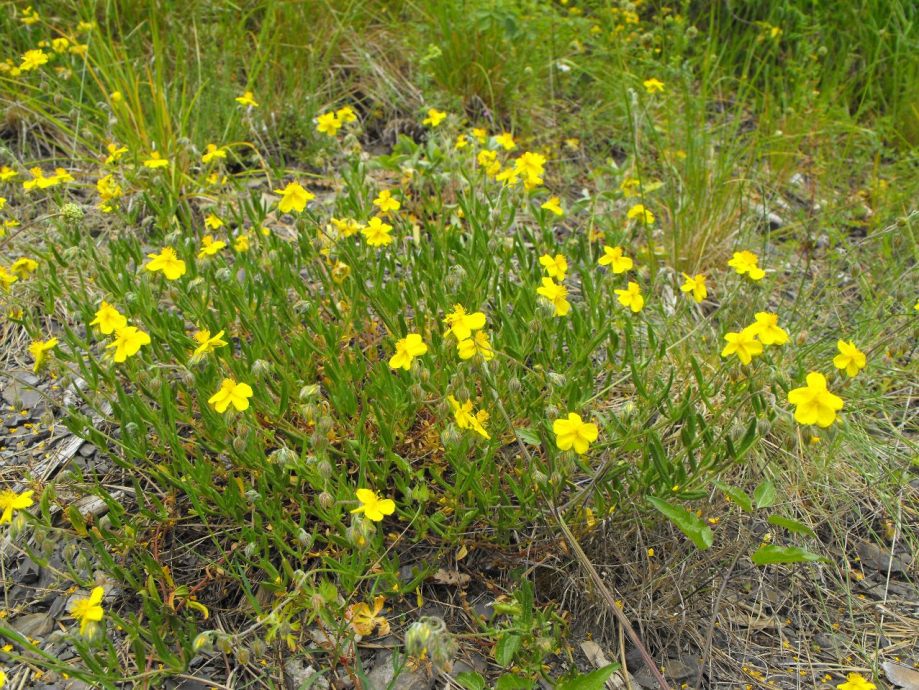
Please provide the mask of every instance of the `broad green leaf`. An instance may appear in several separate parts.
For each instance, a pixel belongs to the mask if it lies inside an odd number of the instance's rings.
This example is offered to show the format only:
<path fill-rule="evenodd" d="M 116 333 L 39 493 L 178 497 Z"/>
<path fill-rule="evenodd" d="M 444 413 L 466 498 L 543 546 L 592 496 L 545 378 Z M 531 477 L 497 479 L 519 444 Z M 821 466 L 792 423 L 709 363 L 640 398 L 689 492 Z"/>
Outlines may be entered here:
<path fill-rule="evenodd" d="M 830 562 L 826 558 L 808 551 L 801 547 L 786 547 L 774 545 L 761 545 L 752 556 L 753 563 L 757 565 L 763 565 L 785 563 L 814 562 Z"/>
<path fill-rule="evenodd" d="M 777 494 L 775 486 L 771 479 L 765 479 L 755 489 L 753 498 L 757 509 L 771 507 L 776 502 Z"/>
<path fill-rule="evenodd" d="M 512 674 L 504 674 L 499 677 L 496 683 L 495 690 L 528 690 L 533 687 L 534 683 L 533 681 L 523 677 Z"/>
<path fill-rule="evenodd" d="M 509 666 L 514 656 L 520 648 L 522 641 L 521 635 L 511 633 L 503 636 L 498 642 L 495 648 L 495 658 L 498 664 L 503 667 Z"/>
<path fill-rule="evenodd" d="M 709 548 L 713 542 L 713 533 L 709 526 L 698 516 L 681 507 L 673 505 L 659 498 L 651 496 L 647 499 L 655 508 L 669 519 L 701 550 Z"/>
<path fill-rule="evenodd" d="M 805 524 L 797 520 L 780 515 L 772 515 L 767 519 L 770 524 L 781 527 L 793 532 L 810 536 L 815 537 L 816 535 L 812 529 Z"/>
<path fill-rule="evenodd" d="M 467 690 L 485 690 L 486 682 L 483 676 L 476 672 L 461 672 L 456 677 L 456 681 Z"/>
<path fill-rule="evenodd" d="M 737 505 L 745 512 L 749 513 L 753 511 L 753 504 L 749 496 L 743 490 L 720 481 L 716 481 L 715 486 L 728 498 Z"/>
<path fill-rule="evenodd" d="M 515 429 L 516 434 L 519 439 L 528 445 L 537 446 L 541 445 L 541 440 L 536 430 L 530 427 L 521 428 Z"/>
<path fill-rule="evenodd" d="M 579 675 L 575 677 L 561 682 L 556 685 L 556 690 L 603 690 L 607 680 L 621 665 L 614 663 L 595 670 L 589 673 Z"/>

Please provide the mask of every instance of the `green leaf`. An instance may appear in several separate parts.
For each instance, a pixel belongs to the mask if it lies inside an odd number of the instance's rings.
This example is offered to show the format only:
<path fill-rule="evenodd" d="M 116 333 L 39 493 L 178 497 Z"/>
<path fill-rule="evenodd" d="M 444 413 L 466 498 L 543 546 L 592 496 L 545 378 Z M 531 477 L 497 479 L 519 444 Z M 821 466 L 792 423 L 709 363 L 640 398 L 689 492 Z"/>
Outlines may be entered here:
<path fill-rule="evenodd" d="M 520 648 L 522 643 L 522 639 L 520 635 L 511 633 L 503 636 L 498 642 L 495 648 L 495 658 L 498 664 L 503 667 L 509 666 L 514 656 Z"/>
<path fill-rule="evenodd" d="M 765 479 L 755 489 L 753 498 L 757 509 L 771 507 L 776 502 L 777 494 L 775 486 L 771 479 Z"/>
<path fill-rule="evenodd" d="M 769 515 L 768 522 L 773 525 L 785 528 L 793 532 L 809 536 L 816 537 L 815 532 L 809 526 L 797 520 L 780 515 Z"/>
<path fill-rule="evenodd" d="M 816 562 L 830 562 L 826 558 L 808 551 L 801 547 L 785 547 L 774 545 L 761 545 L 752 556 L 753 563 L 757 565 L 763 565 L 783 563 Z"/>
<path fill-rule="evenodd" d="M 556 685 L 556 690 L 603 690 L 606 681 L 621 665 L 614 663 L 595 670 L 589 673 L 579 675 L 575 677 L 561 682 Z"/>
<path fill-rule="evenodd" d="M 519 439 L 528 445 L 537 446 L 541 445 L 541 440 L 536 430 L 531 427 L 527 427 L 523 428 L 515 429 L 516 434 Z"/>
<path fill-rule="evenodd" d="M 483 676 L 476 672 L 461 672 L 456 677 L 457 682 L 467 690 L 485 690 L 486 682 Z"/>
<path fill-rule="evenodd" d="M 533 687 L 534 683 L 532 680 L 512 674 L 504 674 L 497 679 L 495 690 L 528 690 Z"/>
<path fill-rule="evenodd" d="M 753 503 L 747 494 L 743 490 L 720 481 L 716 481 L 715 486 L 728 498 L 737 505 L 745 512 L 749 513 L 753 511 Z"/>
<path fill-rule="evenodd" d="M 655 508 L 669 519 L 701 550 L 709 548 L 713 542 L 713 533 L 709 526 L 698 516 L 681 507 L 673 505 L 657 497 L 650 496 L 646 498 Z"/>

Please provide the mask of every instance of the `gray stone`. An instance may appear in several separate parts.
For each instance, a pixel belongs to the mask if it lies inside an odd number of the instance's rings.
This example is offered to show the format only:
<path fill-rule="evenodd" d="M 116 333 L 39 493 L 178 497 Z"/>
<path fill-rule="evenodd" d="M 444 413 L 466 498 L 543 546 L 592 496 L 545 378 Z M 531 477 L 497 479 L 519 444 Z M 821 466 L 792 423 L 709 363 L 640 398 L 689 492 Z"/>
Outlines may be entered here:
<path fill-rule="evenodd" d="M 10 626 L 22 635 L 28 638 L 40 638 L 50 632 L 53 626 L 53 618 L 46 612 L 22 615 L 16 618 L 10 622 Z"/>
<path fill-rule="evenodd" d="M 881 548 L 870 542 L 865 541 L 860 543 L 855 547 L 863 566 L 885 573 L 889 570 L 892 573 L 906 573 L 912 559 L 906 554 L 902 557 L 892 554 L 887 550 Z"/>
<path fill-rule="evenodd" d="M 4 389 L 2 393 L 3 400 L 8 404 L 17 408 L 24 408 L 30 410 L 36 410 L 40 406 L 44 408 L 45 404 L 42 392 L 30 386 L 24 385 L 18 381 L 11 381 Z"/>
<path fill-rule="evenodd" d="M 400 669 L 396 669 L 393 664 L 393 656 L 389 655 L 371 670 L 367 677 L 367 685 L 366 690 L 430 690 L 434 684 L 434 678 L 425 672 L 409 670 L 405 664 L 405 657 L 400 656 L 399 661 Z"/>
<path fill-rule="evenodd" d="M 303 659 L 297 658 L 292 658 L 284 663 L 284 677 L 286 690 L 305 690 L 308 688 L 314 688 L 320 690 L 328 690 L 329 686 L 329 682 L 325 677 L 320 675 L 311 665 L 307 665 Z"/>

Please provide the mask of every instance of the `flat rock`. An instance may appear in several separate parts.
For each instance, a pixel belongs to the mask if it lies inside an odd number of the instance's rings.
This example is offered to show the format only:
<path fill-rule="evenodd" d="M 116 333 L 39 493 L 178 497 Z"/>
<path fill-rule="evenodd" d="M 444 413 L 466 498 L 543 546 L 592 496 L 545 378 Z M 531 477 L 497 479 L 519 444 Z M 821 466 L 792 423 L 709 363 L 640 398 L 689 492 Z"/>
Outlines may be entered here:
<path fill-rule="evenodd" d="M 434 678 L 421 671 L 412 671 L 402 664 L 402 657 L 400 657 L 400 667 L 398 675 L 393 665 L 393 656 L 390 655 L 371 670 L 367 677 L 367 690 L 430 690 L 434 684 Z"/>
<path fill-rule="evenodd" d="M 52 630 L 53 624 L 53 619 L 49 613 L 45 612 L 22 615 L 14 619 L 10 623 L 11 627 L 25 637 L 34 639 L 42 637 Z"/>
<path fill-rule="evenodd" d="M 286 690 L 301 690 L 307 688 L 315 688 L 321 690 L 327 690 L 329 687 L 329 682 L 325 677 L 318 675 L 318 672 L 312 666 L 307 664 L 303 659 L 293 658 L 284 663 L 284 677 Z"/>
<path fill-rule="evenodd" d="M 855 547 L 863 566 L 885 573 L 889 571 L 892 573 L 904 573 L 908 570 L 911 560 L 908 555 L 901 556 L 893 554 L 888 551 L 870 542 L 865 541 L 860 543 Z"/>

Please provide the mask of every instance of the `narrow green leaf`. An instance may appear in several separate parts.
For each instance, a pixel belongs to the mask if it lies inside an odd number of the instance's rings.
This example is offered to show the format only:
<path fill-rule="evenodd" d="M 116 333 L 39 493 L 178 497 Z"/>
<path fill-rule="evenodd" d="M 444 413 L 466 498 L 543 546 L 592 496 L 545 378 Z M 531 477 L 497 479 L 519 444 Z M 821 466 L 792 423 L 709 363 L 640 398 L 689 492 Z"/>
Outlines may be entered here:
<path fill-rule="evenodd" d="M 768 522 L 773 525 L 785 528 L 793 532 L 809 536 L 816 537 L 814 531 L 807 525 L 797 520 L 780 515 L 769 515 Z"/>
<path fill-rule="evenodd" d="M 752 556 L 752 560 L 755 565 L 782 564 L 786 564 L 804 562 L 830 562 L 827 558 L 815 554 L 801 547 L 786 547 L 775 545 L 761 545 Z"/>
<path fill-rule="evenodd" d="M 614 663 L 595 670 L 589 673 L 579 675 L 575 677 L 561 682 L 556 685 L 556 690 L 603 690 L 607 680 L 621 665 Z"/>
<path fill-rule="evenodd" d="M 749 496 L 743 490 L 720 481 L 716 481 L 715 486 L 729 499 L 736 504 L 745 512 L 749 513 L 753 511 L 753 504 Z"/>
<path fill-rule="evenodd" d="M 660 512 L 673 522 L 700 550 L 705 550 L 713 544 L 714 537 L 711 529 L 703 520 L 696 515 L 681 507 L 673 505 L 659 498 L 651 496 L 646 499 Z"/>

